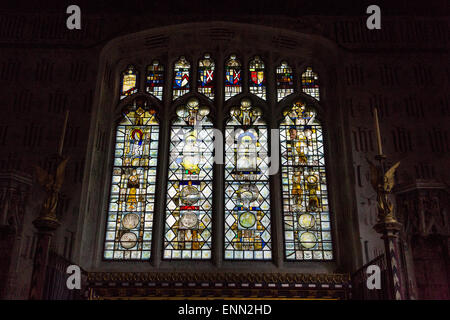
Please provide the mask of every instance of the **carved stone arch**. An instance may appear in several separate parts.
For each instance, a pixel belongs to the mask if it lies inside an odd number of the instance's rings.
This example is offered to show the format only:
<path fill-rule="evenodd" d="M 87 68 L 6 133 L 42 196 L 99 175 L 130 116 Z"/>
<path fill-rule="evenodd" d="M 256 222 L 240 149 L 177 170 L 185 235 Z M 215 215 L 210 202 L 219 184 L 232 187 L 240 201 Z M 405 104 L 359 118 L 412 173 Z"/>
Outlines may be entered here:
<path fill-rule="evenodd" d="M 98 127 L 109 131 L 112 124 L 105 112 L 114 108 L 120 113 L 120 107 L 134 100 L 131 96 L 119 102 L 118 89 L 120 67 L 133 63 L 140 73 L 140 90 L 134 97 L 145 97 L 153 104 L 158 106 L 161 117 L 160 154 L 167 153 L 169 134 L 169 119 L 173 117 L 176 106 L 184 102 L 190 97 L 196 97 L 209 106 L 218 123 L 218 128 L 223 128 L 223 118 L 231 106 L 238 105 L 243 97 L 250 97 L 253 105 L 261 108 L 269 128 L 275 125 L 281 114 L 281 106 L 291 104 L 299 97 L 319 110 L 326 109 L 323 118 L 334 119 L 335 123 L 330 128 L 330 135 L 335 135 L 339 126 L 344 127 L 342 111 L 337 108 L 327 109 L 328 101 L 338 101 L 336 84 L 329 88 L 326 98 L 319 103 L 312 98 L 300 92 L 300 75 L 303 63 L 312 63 L 313 70 L 319 74 L 322 90 L 329 85 L 330 72 L 339 66 L 340 50 L 336 44 L 322 36 L 260 25 L 219 21 L 211 21 L 164 26 L 118 37 L 106 44 L 100 54 L 99 71 L 95 92 L 85 170 L 85 180 L 82 187 L 80 206 L 80 225 L 77 236 L 81 243 L 75 248 L 75 258 L 90 270 L 141 271 L 160 268 L 164 270 L 180 270 L 180 264 L 159 263 L 161 252 L 155 251 L 151 264 L 134 264 L 131 270 L 129 264 L 102 261 L 103 234 L 98 230 L 104 230 L 105 203 L 102 199 L 108 196 L 101 188 L 109 178 L 110 159 L 108 154 L 95 151 Z M 248 93 L 248 76 L 242 79 L 243 92 L 223 102 L 223 72 L 226 59 L 234 53 L 241 62 L 244 75 L 248 74 L 248 61 L 257 54 L 265 61 L 266 77 L 275 77 L 275 67 L 285 59 L 294 70 L 294 93 L 278 103 L 271 99 L 265 101 Z M 335 208 L 336 216 L 343 214 L 334 230 L 343 230 L 344 236 L 337 237 L 336 248 L 343 246 L 342 253 L 337 252 L 335 263 L 317 267 L 324 272 L 338 270 L 349 271 L 352 267 L 359 264 L 357 218 L 353 215 L 354 201 L 351 188 L 351 151 L 340 156 L 329 170 L 335 178 L 330 178 L 330 189 L 337 186 L 345 180 L 346 185 L 336 192 Z M 198 61 L 206 51 L 216 63 L 217 77 L 217 88 L 215 100 L 211 101 L 197 92 L 197 75 Z M 183 54 L 191 65 L 191 87 L 189 92 L 176 100 L 172 100 L 173 74 L 173 64 Z M 165 66 L 163 102 L 144 92 L 147 67 L 156 58 Z M 199 269 L 227 265 L 221 262 L 218 251 L 214 263 L 198 265 Z M 228 267 L 241 267 L 251 272 L 254 265 L 238 262 Z M 279 268 L 284 273 L 283 264 L 280 259 L 272 265 L 265 264 L 264 268 Z M 271 88 L 267 82 L 267 91 L 276 96 L 276 84 Z M 107 72 L 112 74 L 112 85 L 107 84 Z M 164 212 L 164 200 L 161 208 L 156 205 L 158 215 Z M 296 270 L 306 270 L 304 266 L 297 265 L 286 268 L 301 268 Z M 162 239 L 162 234 L 155 233 L 153 239 Z M 166 171 L 166 164 L 161 164 L 158 170 Z M 163 182 L 159 192 L 165 192 L 165 186 Z M 345 141 L 336 141 L 336 144 L 344 145 Z M 217 35 L 217 29 L 221 29 L 221 34 Z M 162 247 L 161 241 L 157 246 Z"/>

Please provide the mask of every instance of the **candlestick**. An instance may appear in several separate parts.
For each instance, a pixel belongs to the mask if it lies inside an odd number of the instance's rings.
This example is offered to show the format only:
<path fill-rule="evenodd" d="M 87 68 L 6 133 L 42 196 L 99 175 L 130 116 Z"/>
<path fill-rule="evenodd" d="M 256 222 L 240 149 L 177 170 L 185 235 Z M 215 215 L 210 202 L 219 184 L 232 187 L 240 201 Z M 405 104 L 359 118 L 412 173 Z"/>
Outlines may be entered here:
<path fill-rule="evenodd" d="M 375 127 L 377 139 L 378 154 L 381 155 L 383 154 L 382 149 L 381 135 L 379 125 L 377 108 L 375 106 L 374 111 Z"/>
<path fill-rule="evenodd" d="M 67 127 L 68 120 L 69 114 L 69 110 L 66 110 L 64 123 L 63 130 L 61 135 L 59 144 L 58 153 L 61 157 L 62 155 L 63 147 L 64 143 L 65 135 Z"/>

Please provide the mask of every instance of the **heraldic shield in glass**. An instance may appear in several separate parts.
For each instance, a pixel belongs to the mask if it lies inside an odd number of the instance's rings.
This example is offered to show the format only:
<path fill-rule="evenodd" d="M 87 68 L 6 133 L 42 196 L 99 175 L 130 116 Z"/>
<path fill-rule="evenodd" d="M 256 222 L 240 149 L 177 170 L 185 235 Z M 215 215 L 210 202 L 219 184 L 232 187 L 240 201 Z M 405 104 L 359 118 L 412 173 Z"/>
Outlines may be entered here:
<path fill-rule="evenodd" d="M 155 191 L 155 187 L 159 132 L 158 122 L 155 116 L 155 110 L 142 106 L 131 105 L 125 109 L 122 119 L 117 127 L 116 134 L 115 153 L 106 230 L 104 259 L 133 260 L 145 260 L 151 257 L 151 248 Z"/>
<path fill-rule="evenodd" d="M 207 53 L 199 62 L 198 69 L 198 92 L 213 100 L 214 98 L 215 79 L 214 76 L 215 65 L 213 60 L 211 59 L 210 54 Z"/>
<path fill-rule="evenodd" d="M 179 106 L 176 111 L 177 117 L 171 126 L 170 153 L 168 174 L 167 197 L 164 242 L 164 259 L 211 259 L 212 206 L 213 154 L 214 149 L 213 142 L 213 132 L 212 123 L 208 116 L 210 109 L 206 106 L 200 105 L 198 99 L 192 98 L 184 105 Z"/>
<path fill-rule="evenodd" d="M 249 73 L 250 71 L 249 79 L 250 83 L 249 84 L 249 89 L 250 93 L 254 94 L 262 99 L 266 100 L 266 84 L 264 68 L 264 62 L 257 55 L 249 64 Z"/>
<path fill-rule="evenodd" d="M 254 260 L 268 260 L 272 259 L 271 242 L 271 226 L 268 165 L 268 129 L 262 118 L 262 111 L 258 108 L 252 107 L 250 99 L 242 99 L 240 106 L 232 107 L 225 130 L 225 259 Z"/>
<path fill-rule="evenodd" d="M 309 108 L 302 102 L 298 102 L 283 112 L 284 118 L 280 126 L 281 163 L 282 171 L 283 210 L 285 245 L 285 252 L 287 260 L 333 260 L 330 218 L 326 178 L 322 128 L 316 117 L 315 111 Z"/>
<path fill-rule="evenodd" d="M 175 62 L 174 69 L 173 95 L 173 100 L 178 98 L 189 92 L 190 88 L 190 63 L 186 60 L 184 56 L 181 56 L 179 60 Z"/>
<path fill-rule="evenodd" d="M 234 54 L 226 61 L 225 68 L 225 101 L 236 95 L 242 93 L 242 88 L 241 75 L 242 67 L 240 62 Z"/>

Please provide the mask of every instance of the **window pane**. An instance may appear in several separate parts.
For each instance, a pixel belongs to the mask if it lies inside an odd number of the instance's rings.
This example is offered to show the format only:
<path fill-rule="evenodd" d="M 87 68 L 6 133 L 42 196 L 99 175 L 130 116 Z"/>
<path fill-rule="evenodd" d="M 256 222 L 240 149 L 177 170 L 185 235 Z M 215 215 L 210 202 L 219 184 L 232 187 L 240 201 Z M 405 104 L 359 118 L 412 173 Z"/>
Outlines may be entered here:
<path fill-rule="evenodd" d="M 173 96 L 173 100 L 174 100 L 180 97 L 189 92 L 190 88 L 190 64 L 183 55 L 176 63 L 175 61 L 174 70 Z"/>
<path fill-rule="evenodd" d="M 138 73 L 133 66 L 130 65 L 127 69 L 127 70 L 122 73 L 121 82 L 121 86 L 120 99 L 122 99 L 135 93 L 138 91 Z"/>
<path fill-rule="evenodd" d="M 184 106 L 177 107 L 177 118 L 173 123 L 171 129 L 169 168 L 168 175 L 167 198 L 164 244 L 164 259 L 211 259 L 212 201 L 213 157 L 213 136 L 212 123 L 208 117 L 209 108 L 205 106 L 199 106 L 198 100 L 192 99 Z"/>
<path fill-rule="evenodd" d="M 293 107 L 283 113 L 285 117 L 280 126 L 281 155 L 284 223 L 285 241 L 285 252 L 287 260 L 329 260 L 333 258 L 331 233 L 330 211 L 328 199 L 323 142 L 322 127 L 315 118 L 315 112 L 309 109 L 301 102 L 297 102 Z"/>
<path fill-rule="evenodd" d="M 242 92 L 241 71 L 241 65 L 240 61 L 236 57 L 236 55 L 231 55 L 227 61 L 225 67 L 225 101 L 236 95 Z"/>
<path fill-rule="evenodd" d="M 304 73 L 302 75 L 302 91 L 307 94 L 318 100 L 320 100 L 319 94 L 319 90 L 318 75 L 312 71 L 312 68 L 308 67 Z"/>
<path fill-rule="evenodd" d="M 147 69 L 147 74 L 146 91 L 154 96 L 162 101 L 163 92 L 164 80 L 164 66 L 159 63 L 156 59 Z"/>
<path fill-rule="evenodd" d="M 158 149 L 159 129 L 154 110 L 134 105 L 127 109 L 122 120 L 117 127 L 116 134 L 116 144 L 109 205 L 107 223 L 104 255 L 104 259 L 126 259 L 145 260 L 150 258 L 151 250 L 155 189 L 156 171 Z"/>
<path fill-rule="evenodd" d="M 281 100 L 287 96 L 293 93 L 294 91 L 293 73 L 292 68 L 286 63 L 288 62 L 282 62 L 280 66 L 278 66 L 276 71 L 277 83 L 277 101 Z"/>
<path fill-rule="evenodd" d="M 257 55 L 251 62 L 250 60 L 249 68 L 250 74 L 249 78 L 250 82 L 249 87 L 250 93 L 254 94 L 262 99 L 266 100 L 266 87 L 264 69 L 264 62 Z"/>
<path fill-rule="evenodd" d="M 230 112 L 230 119 L 227 123 L 225 130 L 225 248 L 225 259 L 267 260 L 272 258 L 271 245 L 271 227 L 268 167 L 268 138 L 267 127 L 261 118 L 262 112 L 257 108 L 251 107 L 249 99 L 242 99 L 240 107 L 233 107 Z"/>
<path fill-rule="evenodd" d="M 199 93 L 203 94 L 210 99 L 214 99 L 214 95 L 215 81 L 214 75 L 215 65 L 213 60 L 211 59 L 209 54 L 205 54 L 204 58 L 199 61 L 198 72 L 198 89 Z"/>

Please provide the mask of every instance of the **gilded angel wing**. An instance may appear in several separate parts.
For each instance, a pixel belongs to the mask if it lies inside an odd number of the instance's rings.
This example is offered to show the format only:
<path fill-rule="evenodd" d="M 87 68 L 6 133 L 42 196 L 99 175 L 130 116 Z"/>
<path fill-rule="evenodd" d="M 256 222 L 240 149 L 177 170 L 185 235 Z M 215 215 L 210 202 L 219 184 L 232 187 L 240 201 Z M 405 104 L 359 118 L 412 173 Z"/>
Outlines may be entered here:
<path fill-rule="evenodd" d="M 44 187 L 47 185 L 50 179 L 50 177 L 48 173 L 43 169 L 40 167 L 36 165 L 34 166 L 35 168 L 36 176 L 39 184 Z"/>
<path fill-rule="evenodd" d="M 374 190 L 377 191 L 378 185 L 378 169 L 376 165 L 367 158 L 366 159 L 369 164 L 370 168 L 370 182 Z"/>
<path fill-rule="evenodd" d="M 395 172 L 397 168 L 400 164 L 400 161 L 399 161 L 391 167 L 385 174 L 384 179 L 384 187 L 385 191 L 390 192 L 394 186 L 395 183 L 394 178 Z"/>
<path fill-rule="evenodd" d="M 56 190 L 58 190 L 60 189 L 64 179 L 64 174 L 67 163 L 69 159 L 69 157 L 67 157 L 59 164 L 57 168 L 56 175 L 55 184 Z"/>

